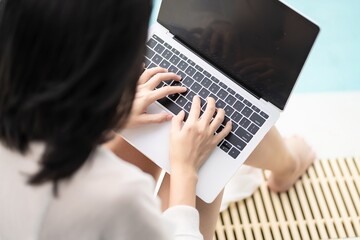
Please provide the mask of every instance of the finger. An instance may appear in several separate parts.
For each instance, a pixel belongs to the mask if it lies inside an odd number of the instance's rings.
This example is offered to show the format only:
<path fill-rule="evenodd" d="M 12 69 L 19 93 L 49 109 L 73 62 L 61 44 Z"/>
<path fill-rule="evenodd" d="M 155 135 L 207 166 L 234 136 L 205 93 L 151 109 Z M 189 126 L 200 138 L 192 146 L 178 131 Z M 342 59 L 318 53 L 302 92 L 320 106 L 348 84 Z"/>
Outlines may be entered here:
<path fill-rule="evenodd" d="M 210 125 L 209 127 L 212 132 L 215 132 L 220 126 L 224 120 L 225 116 L 225 111 L 222 109 L 217 109 L 217 113 Z"/>
<path fill-rule="evenodd" d="M 151 68 L 144 71 L 140 77 L 138 83 L 139 84 L 143 84 L 150 80 L 153 76 L 159 73 L 164 73 L 168 71 L 167 69 L 159 67 L 154 67 L 156 68 Z"/>
<path fill-rule="evenodd" d="M 180 76 L 175 74 L 176 73 L 157 73 L 157 74 L 151 77 L 146 84 L 150 89 L 154 89 L 163 81 L 171 80 L 180 81 L 181 79 L 181 77 Z"/>
<path fill-rule="evenodd" d="M 175 134 L 180 131 L 182 126 L 185 115 L 185 113 L 182 109 L 178 114 L 179 115 L 174 116 L 172 119 L 172 121 L 171 132 Z"/>
<path fill-rule="evenodd" d="M 187 89 L 186 87 L 176 86 L 166 86 L 155 90 L 151 92 L 148 98 L 149 104 L 168 95 L 179 93 L 182 93 L 187 91 Z"/>
<path fill-rule="evenodd" d="M 224 129 L 222 129 L 219 133 L 214 136 L 214 139 L 217 145 L 219 143 L 231 132 L 232 127 L 232 123 L 229 121 L 228 121 L 225 126 Z"/>
<path fill-rule="evenodd" d="M 139 115 L 138 122 L 141 124 L 153 124 L 162 123 L 171 120 L 173 117 L 173 115 L 166 113 L 162 113 L 158 114 L 144 114 L 140 116 Z"/>
<path fill-rule="evenodd" d="M 215 101 L 215 99 L 211 97 L 209 97 L 205 100 L 207 101 L 207 105 L 205 110 L 202 116 L 200 117 L 208 124 L 209 124 L 213 117 L 216 110 Z"/>
<path fill-rule="evenodd" d="M 194 122 L 198 120 L 199 118 L 201 106 L 200 107 L 201 102 L 199 96 L 195 95 L 193 98 L 192 105 L 189 113 L 188 120 L 186 121 Z"/>

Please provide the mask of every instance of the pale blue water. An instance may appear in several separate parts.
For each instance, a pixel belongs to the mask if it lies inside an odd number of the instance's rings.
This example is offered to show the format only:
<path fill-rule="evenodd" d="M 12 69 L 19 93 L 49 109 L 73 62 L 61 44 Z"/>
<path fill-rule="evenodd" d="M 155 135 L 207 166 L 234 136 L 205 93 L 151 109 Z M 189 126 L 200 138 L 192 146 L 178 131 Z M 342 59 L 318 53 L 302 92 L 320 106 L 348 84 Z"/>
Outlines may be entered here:
<path fill-rule="evenodd" d="M 360 0 L 283 0 L 288 4 L 315 22 L 320 26 L 321 31 L 317 40 L 299 78 L 294 92 L 321 92 L 344 91 L 360 91 Z M 155 21 L 161 0 L 154 0 L 154 13 L 151 19 L 151 24 Z"/>

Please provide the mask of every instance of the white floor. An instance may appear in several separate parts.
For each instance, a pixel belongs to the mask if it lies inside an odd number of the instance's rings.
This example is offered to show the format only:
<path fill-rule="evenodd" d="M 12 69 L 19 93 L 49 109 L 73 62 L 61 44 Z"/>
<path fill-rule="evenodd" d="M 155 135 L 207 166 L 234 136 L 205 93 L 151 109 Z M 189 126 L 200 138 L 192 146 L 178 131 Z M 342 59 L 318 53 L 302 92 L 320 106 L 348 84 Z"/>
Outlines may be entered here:
<path fill-rule="evenodd" d="M 358 92 L 319 93 L 305 94 L 295 94 L 291 96 L 289 102 L 276 125 L 284 136 L 293 134 L 297 134 L 305 137 L 316 151 L 319 158 L 328 158 L 354 156 L 360 156 L 360 91 Z"/>

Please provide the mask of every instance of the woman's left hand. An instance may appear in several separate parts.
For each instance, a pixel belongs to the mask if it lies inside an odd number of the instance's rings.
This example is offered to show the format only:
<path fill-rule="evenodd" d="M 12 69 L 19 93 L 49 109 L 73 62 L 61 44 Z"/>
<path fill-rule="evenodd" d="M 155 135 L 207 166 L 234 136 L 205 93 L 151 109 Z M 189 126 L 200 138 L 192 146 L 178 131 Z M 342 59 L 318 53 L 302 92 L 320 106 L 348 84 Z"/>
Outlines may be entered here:
<path fill-rule="evenodd" d="M 143 72 L 139 79 L 136 93 L 131 112 L 126 128 L 131 128 L 139 126 L 146 124 L 155 123 L 161 123 L 172 119 L 173 115 L 169 113 L 149 114 L 146 112 L 149 105 L 153 103 L 157 100 L 169 95 L 177 93 L 182 93 L 187 91 L 186 87 L 176 86 L 167 86 L 155 89 L 162 81 L 171 80 L 180 81 L 182 78 L 174 73 L 170 73 L 164 68 L 157 67 L 155 68 L 148 69 Z"/>

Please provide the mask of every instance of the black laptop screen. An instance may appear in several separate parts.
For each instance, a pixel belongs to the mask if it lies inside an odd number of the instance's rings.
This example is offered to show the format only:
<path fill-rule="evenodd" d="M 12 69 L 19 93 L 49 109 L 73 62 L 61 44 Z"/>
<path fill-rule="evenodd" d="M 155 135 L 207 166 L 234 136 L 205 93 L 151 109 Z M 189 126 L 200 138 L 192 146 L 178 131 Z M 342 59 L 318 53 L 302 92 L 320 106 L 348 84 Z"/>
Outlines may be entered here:
<path fill-rule="evenodd" d="M 181 41 L 234 80 L 257 96 L 269 101 L 281 109 L 283 109 L 299 74 L 314 42 L 319 30 L 317 26 L 282 3 L 276 0 L 162 0 L 158 21 L 167 28 Z"/>

